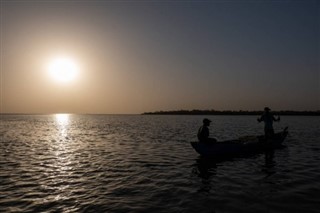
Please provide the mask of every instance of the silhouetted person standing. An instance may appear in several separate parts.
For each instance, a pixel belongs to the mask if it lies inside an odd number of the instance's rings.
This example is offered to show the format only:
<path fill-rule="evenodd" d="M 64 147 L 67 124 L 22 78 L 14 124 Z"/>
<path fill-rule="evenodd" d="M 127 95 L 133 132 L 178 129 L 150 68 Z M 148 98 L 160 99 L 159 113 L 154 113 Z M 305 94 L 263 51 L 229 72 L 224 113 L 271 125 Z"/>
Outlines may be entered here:
<path fill-rule="evenodd" d="M 264 127 L 265 137 L 268 138 L 272 137 L 274 135 L 273 122 L 274 121 L 280 121 L 280 117 L 278 116 L 277 120 L 270 111 L 270 108 L 266 107 L 264 109 L 264 112 L 261 117 L 257 119 L 258 121 L 259 122 L 264 121 L 265 125 Z"/>
<path fill-rule="evenodd" d="M 206 143 L 214 143 L 218 141 L 214 138 L 209 138 L 209 130 L 208 126 L 210 126 L 211 120 L 210 120 L 206 118 L 204 119 L 203 120 L 203 125 L 199 128 L 197 136 L 199 141 L 199 142 Z"/>

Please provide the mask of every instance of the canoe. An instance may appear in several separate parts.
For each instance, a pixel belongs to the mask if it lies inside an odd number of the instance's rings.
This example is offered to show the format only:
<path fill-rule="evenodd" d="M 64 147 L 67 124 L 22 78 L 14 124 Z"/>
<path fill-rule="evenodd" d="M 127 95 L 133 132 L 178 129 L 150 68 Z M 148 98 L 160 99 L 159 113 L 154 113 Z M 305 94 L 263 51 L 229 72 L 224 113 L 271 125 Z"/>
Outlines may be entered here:
<path fill-rule="evenodd" d="M 282 142 L 284 141 L 288 134 L 288 126 L 282 131 L 274 134 L 273 138 L 266 139 L 264 135 L 256 136 L 245 136 L 238 139 L 232 140 L 222 141 L 215 143 L 210 144 L 195 142 L 191 142 L 192 147 L 194 148 L 196 152 L 205 157 L 210 157 L 215 158 L 226 157 L 256 153 L 267 150 L 272 149 L 278 148 L 282 146 Z"/>

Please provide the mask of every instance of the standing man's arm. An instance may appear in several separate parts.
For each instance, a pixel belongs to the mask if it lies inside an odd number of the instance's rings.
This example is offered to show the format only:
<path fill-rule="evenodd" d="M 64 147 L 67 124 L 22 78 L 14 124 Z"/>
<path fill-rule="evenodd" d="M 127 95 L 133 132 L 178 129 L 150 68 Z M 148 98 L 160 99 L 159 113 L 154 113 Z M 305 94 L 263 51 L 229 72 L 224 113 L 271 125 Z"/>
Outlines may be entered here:
<path fill-rule="evenodd" d="M 280 116 L 278 116 L 277 120 L 273 115 L 272 117 L 273 121 L 277 121 L 275 122 L 280 121 Z"/>

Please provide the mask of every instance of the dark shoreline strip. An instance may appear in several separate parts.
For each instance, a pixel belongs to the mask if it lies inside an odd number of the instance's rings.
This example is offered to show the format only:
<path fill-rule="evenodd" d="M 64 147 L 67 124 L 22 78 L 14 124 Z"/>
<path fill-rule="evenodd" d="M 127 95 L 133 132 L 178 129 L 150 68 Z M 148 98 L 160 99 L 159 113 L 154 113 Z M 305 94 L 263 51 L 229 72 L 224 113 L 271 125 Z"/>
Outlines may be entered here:
<path fill-rule="evenodd" d="M 222 111 L 212 110 L 176 110 L 174 111 L 165 111 L 145 112 L 141 114 L 146 115 L 260 115 L 264 112 L 262 111 L 241 111 L 243 110 L 238 111 L 226 110 Z M 286 110 L 282 111 L 273 111 L 272 113 L 275 115 L 287 115 L 316 116 L 320 116 L 320 110 L 314 111 L 299 111 Z"/>

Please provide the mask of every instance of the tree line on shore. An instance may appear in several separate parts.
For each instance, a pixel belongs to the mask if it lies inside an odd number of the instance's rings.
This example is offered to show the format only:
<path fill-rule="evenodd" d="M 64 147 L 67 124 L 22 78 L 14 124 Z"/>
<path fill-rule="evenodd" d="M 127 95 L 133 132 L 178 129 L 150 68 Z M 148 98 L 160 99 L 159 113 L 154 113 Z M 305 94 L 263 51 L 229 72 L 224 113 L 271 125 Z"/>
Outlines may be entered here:
<path fill-rule="evenodd" d="M 262 111 L 258 111 L 238 110 L 239 111 L 231 110 L 199 110 L 195 109 L 193 110 L 179 110 L 165 111 L 145 112 L 141 114 L 146 115 L 260 115 L 264 112 Z M 281 110 L 279 111 L 273 111 L 274 116 L 275 115 L 302 115 L 307 116 L 305 115 L 312 116 L 319 116 L 320 114 L 320 110 L 314 111 L 303 111 L 285 110 Z"/>

